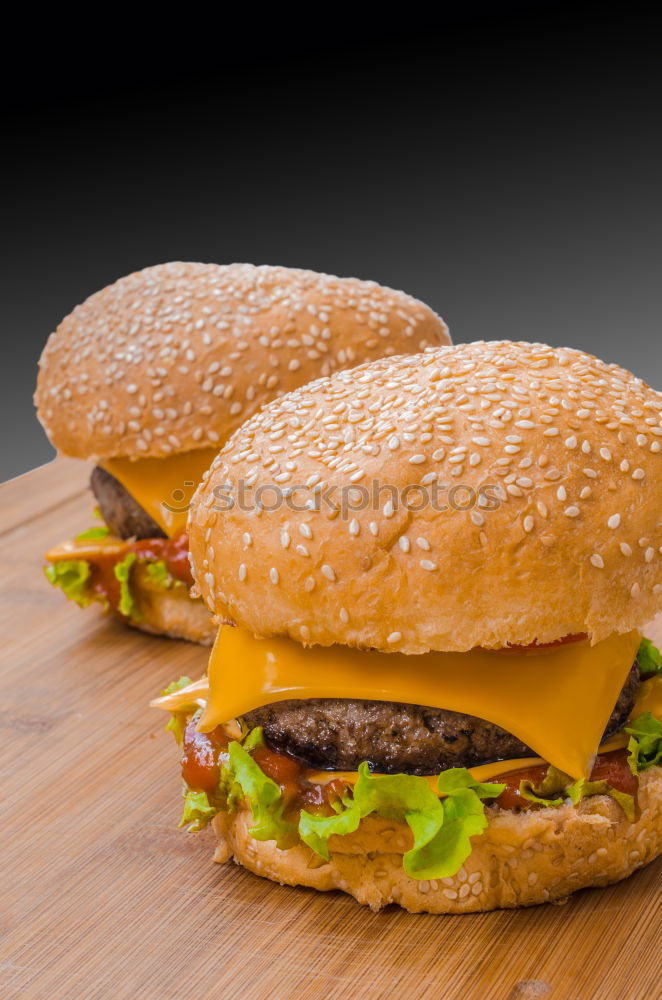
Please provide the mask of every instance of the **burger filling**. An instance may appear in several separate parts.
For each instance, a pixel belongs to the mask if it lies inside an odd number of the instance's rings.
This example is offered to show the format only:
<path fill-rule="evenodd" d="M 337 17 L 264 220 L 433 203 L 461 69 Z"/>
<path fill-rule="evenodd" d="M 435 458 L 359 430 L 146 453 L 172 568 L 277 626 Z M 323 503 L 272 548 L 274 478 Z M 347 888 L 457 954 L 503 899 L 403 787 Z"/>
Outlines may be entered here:
<path fill-rule="evenodd" d="M 486 828 L 489 815 L 497 809 L 520 811 L 575 806 L 594 795 L 610 795 L 629 822 L 637 819 L 639 775 L 662 761 L 662 662 L 658 650 L 644 638 L 605 730 L 605 738 L 587 776 L 576 779 L 533 755 L 529 746 L 493 724 L 470 715 L 400 703 L 342 699 L 292 699 L 250 711 L 231 723 L 200 731 L 209 691 L 206 679 L 191 685 L 187 677 L 172 685 L 155 704 L 172 712 L 169 728 L 181 744 L 185 803 L 181 825 L 200 830 L 219 812 L 233 812 L 241 802 L 249 803 L 253 818 L 251 834 L 256 840 L 274 840 L 283 849 L 303 841 L 322 859 L 330 858 L 330 838 L 354 833 L 363 818 L 373 813 L 408 824 L 413 844 L 403 857 L 404 870 L 414 878 L 441 878 L 454 875 L 472 851 L 471 840 Z"/>
<path fill-rule="evenodd" d="M 183 530 L 169 538 L 157 523 L 117 479 L 98 465 L 91 474 L 90 487 L 98 504 L 99 517 L 102 523 L 77 536 L 73 542 L 64 543 L 49 551 L 46 556 L 51 564 L 45 568 L 46 577 L 82 608 L 96 601 L 128 620 L 139 622 L 142 618 L 139 594 L 168 591 L 186 599 L 193 584 L 188 555 L 188 535 Z"/>

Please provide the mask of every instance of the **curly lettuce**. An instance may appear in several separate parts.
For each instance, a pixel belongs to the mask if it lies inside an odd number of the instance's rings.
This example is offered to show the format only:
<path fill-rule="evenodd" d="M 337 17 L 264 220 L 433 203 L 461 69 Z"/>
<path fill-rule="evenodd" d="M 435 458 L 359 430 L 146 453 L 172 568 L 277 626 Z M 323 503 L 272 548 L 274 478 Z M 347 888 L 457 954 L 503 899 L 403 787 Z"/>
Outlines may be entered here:
<path fill-rule="evenodd" d="M 529 780 L 521 780 L 519 789 L 521 797 L 540 806 L 558 808 L 569 800 L 575 806 L 585 797 L 599 794 L 611 796 L 620 806 L 628 820 L 634 821 L 635 813 L 635 802 L 634 797 L 613 787 L 605 780 L 592 781 L 584 778 L 574 781 L 569 775 L 550 765 L 543 780 L 536 786 Z"/>
<path fill-rule="evenodd" d="M 61 588 L 66 597 L 74 601 L 81 607 L 85 607 L 95 600 L 96 595 L 90 591 L 88 584 L 91 572 L 90 563 L 85 560 L 78 560 L 72 559 L 58 561 L 44 568 L 44 573 L 52 585 Z"/>
<path fill-rule="evenodd" d="M 118 607 L 119 612 L 127 618 L 131 618 L 135 621 L 139 621 L 142 617 L 131 591 L 130 585 L 131 569 L 137 558 L 135 551 L 130 551 L 124 558 L 116 563 L 113 568 L 114 575 L 120 584 L 120 597 Z"/>
<path fill-rule="evenodd" d="M 646 678 L 660 674 L 662 674 L 662 655 L 659 650 L 650 639 L 643 638 L 637 654 L 637 658 L 642 678 Z"/>
<path fill-rule="evenodd" d="M 206 827 L 219 810 L 212 804 L 204 791 L 185 790 L 184 797 L 184 810 L 178 826 L 181 828 L 187 826 L 190 832 L 198 832 Z"/>
<path fill-rule="evenodd" d="M 296 841 L 296 824 L 286 821 L 283 815 L 284 806 L 280 786 L 265 774 L 249 753 L 250 743 L 247 748 L 234 740 L 228 747 L 229 762 L 221 770 L 221 783 L 226 789 L 230 808 L 242 797 L 246 799 L 250 805 L 253 822 L 249 832 L 255 839 L 265 841 L 274 840 L 279 848 L 291 847 Z M 259 739 L 254 730 L 250 735 L 254 741 Z"/>
<path fill-rule="evenodd" d="M 178 580 L 172 576 L 163 560 L 146 562 L 145 566 L 148 579 L 157 587 L 164 590 L 179 586 L 186 586 L 183 582 Z"/>
<path fill-rule="evenodd" d="M 96 526 L 82 532 L 75 536 L 75 541 L 79 542 L 98 539 L 108 536 L 110 534 L 110 530 L 106 524 L 100 526 Z"/>
<path fill-rule="evenodd" d="M 445 798 L 440 799 L 425 778 L 409 775 L 372 775 L 365 761 L 359 768 L 359 777 L 351 796 L 344 797 L 341 810 L 331 817 L 315 815 L 302 811 L 299 823 L 299 834 L 302 840 L 324 859 L 329 860 L 329 838 L 334 835 L 344 835 L 355 831 L 363 818 L 373 813 L 388 819 L 406 822 L 413 835 L 413 846 L 403 856 L 403 867 L 410 876 L 420 879 L 441 878 L 455 874 L 472 851 L 470 838 L 479 834 L 488 826 L 482 799 L 498 797 L 505 788 L 502 784 L 478 783 L 465 768 L 456 768 L 443 772 L 438 779 L 438 790 Z"/>
<path fill-rule="evenodd" d="M 651 767 L 662 764 L 662 721 L 657 720 L 650 711 L 639 715 L 624 730 L 630 737 L 628 745 L 628 763 L 633 773 L 637 774 Z"/>

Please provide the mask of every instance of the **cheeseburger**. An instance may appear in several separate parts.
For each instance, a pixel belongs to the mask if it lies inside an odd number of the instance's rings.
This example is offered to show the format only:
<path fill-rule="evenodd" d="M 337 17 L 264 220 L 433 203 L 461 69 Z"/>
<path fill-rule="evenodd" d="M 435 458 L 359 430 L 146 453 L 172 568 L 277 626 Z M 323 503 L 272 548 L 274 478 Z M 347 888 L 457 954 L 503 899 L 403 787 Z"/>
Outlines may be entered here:
<path fill-rule="evenodd" d="M 196 588 L 220 625 L 206 679 L 175 682 L 154 704 L 174 713 L 169 725 L 181 742 L 185 798 L 183 824 L 196 830 L 211 822 L 218 839 L 216 861 L 233 858 L 253 872 L 282 883 L 345 891 L 374 909 L 396 902 L 412 912 L 457 913 L 536 904 L 625 878 L 662 851 L 662 682 L 660 654 L 641 631 L 662 607 L 662 396 L 627 371 L 576 350 L 524 343 L 482 342 L 375 361 L 319 380 L 275 401 L 241 427 L 221 451 L 195 494 L 188 524 Z"/>
<path fill-rule="evenodd" d="M 191 495 L 222 444 L 239 425 L 268 401 L 312 379 L 364 361 L 450 342 L 446 325 L 427 306 L 405 294 L 368 282 L 279 267 L 170 262 L 129 275 L 90 297 L 65 318 L 48 341 L 41 358 L 35 403 L 46 434 L 60 453 L 92 462 L 91 485 L 102 523 L 47 552 L 47 577 L 82 607 L 96 601 L 128 623 L 146 631 L 210 643 L 216 631 L 202 600 L 191 598 L 186 516 Z"/>

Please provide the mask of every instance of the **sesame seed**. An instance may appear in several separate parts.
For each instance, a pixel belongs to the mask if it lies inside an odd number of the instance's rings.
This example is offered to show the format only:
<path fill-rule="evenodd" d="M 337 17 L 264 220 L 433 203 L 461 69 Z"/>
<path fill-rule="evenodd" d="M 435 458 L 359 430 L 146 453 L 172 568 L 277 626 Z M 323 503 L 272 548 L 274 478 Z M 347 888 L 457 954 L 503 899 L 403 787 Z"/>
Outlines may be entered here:
<path fill-rule="evenodd" d="M 646 548 L 645 557 L 645 561 L 648 563 L 652 562 L 655 554 L 655 551 L 653 547 Z"/>
<path fill-rule="evenodd" d="M 590 556 L 590 561 L 593 566 L 597 568 L 604 568 L 604 562 L 602 558 L 599 554 L 595 553 Z"/>
<path fill-rule="evenodd" d="M 346 609 L 344 607 L 339 610 L 339 616 L 343 624 L 347 624 L 349 621 L 349 615 Z"/>
<path fill-rule="evenodd" d="M 383 514 L 385 518 L 389 519 L 393 517 L 395 511 L 394 506 L 392 500 L 388 500 L 384 506 L 383 510 Z"/>
<path fill-rule="evenodd" d="M 313 536 L 312 530 L 308 524 L 304 522 L 300 524 L 298 529 L 300 534 L 305 538 L 310 540 Z"/>
<path fill-rule="evenodd" d="M 613 530 L 617 529 L 621 523 L 621 514 L 615 514 L 610 516 L 607 522 L 609 528 Z"/>
<path fill-rule="evenodd" d="M 321 568 L 321 572 L 328 580 L 332 582 L 336 581 L 336 576 L 335 572 L 331 566 L 327 564 L 323 564 Z"/>
<path fill-rule="evenodd" d="M 409 538 L 405 534 L 399 538 L 398 543 L 400 548 L 404 553 L 408 553 L 411 547 Z"/>
<path fill-rule="evenodd" d="M 524 518 L 523 525 L 524 531 L 528 533 L 532 532 L 535 524 L 534 519 L 532 516 L 529 515 Z"/>
<path fill-rule="evenodd" d="M 354 517 L 350 522 L 348 528 L 349 534 L 354 537 L 355 537 L 359 534 L 360 528 L 358 520 Z"/>
<path fill-rule="evenodd" d="M 633 551 L 630 545 L 622 541 L 619 545 L 620 550 L 623 555 L 627 557 L 631 556 Z"/>
<path fill-rule="evenodd" d="M 279 575 L 278 570 L 273 566 L 269 571 L 269 576 L 270 580 L 273 585 L 277 585 L 279 582 Z"/>
<path fill-rule="evenodd" d="M 573 435 L 567 438 L 564 443 L 566 447 L 570 449 L 574 449 L 577 447 L 578 443 L 576 436 Z"/>
<path fill-rule="evenodd" d="M 641 593 L 641 589 L 640 584 L 636 582 L 632 585 L 630 593 L 633 598 L 638 598 Z"/>
<path fill-rule="evenodd" d="M 567 501 L 567 492 L 564 486 L 560 485 L 557 490 L 557 498 L 561 501 Z"/>
<path fill-rule="evenodd" d="M 421 536 L 416 539 L 416 543 L 419 548 L 425 551 L 430 551 L 431 546 L 427 539 Z"/>
<path fill-rule="evenodd" d="M 379 527 L 376 521 L 370 521 L 369 524 L 369 530 L 373 536 L 377 536 L 379 531 Z"/>
<path fill-rule="evenodd" d="M 437 568 L 437 564 L 429 560 L 423 559 L 420 563 L 421 568 L 427 571 L 435 571 Z"/>
<path fill-rule="evenodd" d="M 247 572 L 246 564 L 242 563 L 239 565 L 238 576 L 240 582 L 244 582 L 246 580 Z"/>
<path fill-rule="evenodd" d="M 472 521 L 476 526 L 480 526 L 484 525 L 485 521 L 483 514 L 476 510 L 472 510 L 470 516 Z"/>
<path fill-rule="evenodd" d="M 400 641 L 402 637 L 402 633 L 398 631 L 393 631 L 395 632 L 390 633 L 387 639 L 388 643 L 391 644 L 396 643 Z"/>
<path fill-rule="evenodd" d="M 409 458 L 409 464 L 416 465 L 423 464 L 426 460 L 425 455 L 419 453 L 414 455 Z"/>
<path fill-rule="evenodd" d="M 568 506 L 564 511 L 565 516 L 572 518 L 579 516 L 580 512 L 579 508 L 576 506 Z"/>
<path fill-rule="evenodd" d="M 632 475 L 632 479 L 639 481 L 644 479 L 645 475 L 644 469 L 638 468 L 633 471 Z"/>
<path fill-rule="evenodd" d="M 290 534 L 287 531 L 283 530 L 280 536 L 281 545 L 285 550 L 289 547 L 291 540 Z"/>

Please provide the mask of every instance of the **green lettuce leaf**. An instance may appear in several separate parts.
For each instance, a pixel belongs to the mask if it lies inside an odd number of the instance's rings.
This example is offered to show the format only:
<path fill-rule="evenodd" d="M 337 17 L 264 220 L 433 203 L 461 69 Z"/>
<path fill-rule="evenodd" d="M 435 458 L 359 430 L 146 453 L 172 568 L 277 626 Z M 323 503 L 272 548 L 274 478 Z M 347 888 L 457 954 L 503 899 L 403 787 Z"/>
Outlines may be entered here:
<path fill-rule="evenodd" d="M 488 826 L 481 798 L 496 797 L 504 790 L 505 785 L 476 782 L 466 769 L 458 768 L 443 772 L 438 779 L 439 791 L 447 797 L 440 800 L 425 778 L 408 775 L 372 775 L 365 761 L 359 768 L 359 778 L 353 790 L 343 801 L 344 808 L 331 817 L 312 814 L 302 811 L 299 824 L 299 835 L 305 843 L 326 860 L 330 857 L 328 843 L 331 836 L 355 832 L 364 816 L 375 813 L 385 818 L 406 822 L 413 834 L 414 846 L 403 856 L 403 867 L 410 876 L 421 879 L 442 878 L 455 874 L 471 851 L 470 837 L 480 833 Z"/>
<path fill-rule="evenodd" d="M 631 769 L 635 774 L 662 763 L 662 721 L 657 720 L 649 711 L 641 714 L 624 730 L 631 738 L 628 745 L 629 754 L 628 761 Z"/>
<path fill-rule="evenodd" d="M 198 832 L 206 827 L 219 810 L 211 804 L 207 795 L 204 791 L 196 791 L 186 790 L 184 796 L 184 810 L 179 824 L 179 828 L 188 826 L 188 832 Z"/>
<path fill-rule="evenodd" d="M 105 525 L 93 527 L 75 536 L 75 541 L 84 541 L 98 539 L 106 536 L 110 534 L 110 529 Z"/>
<path fill-rule="evenodd" d="M 580 779 L 565 789 L 565 792 L 575 806 L 585 797 L 598 794 L 607 795 L 614 799 L 619 804 L 629 822 L 634 822 L 635 816 L 635 801 L 634 796 L 613 788 L 606 780 L 592 781 L 585 779 Z"/>
<path fill-rule="evenodd" d="M 570 776 L 550 765 L 542 782 L 535 787 L 532 782 L 525 780 L 520 783 L 520 794 L 527 800 L 546 807 L 559 807 L 569 799 L 575 807 L 584 797 L 597 794 L 609 795 L 620 805 L 627 818 L 632 821 L 635 813 L 635 802 L 633 796 L 613 788 L 606 780 L 594 781 L 582 779 L 573 782 Z"/>
<path fill-rule="evenodd" d="M 170 574 L 164 561 L 159 559 L 158 561 L 148 562 L 145 563 L 147 575 L 152 583 L 161 589 L 170 589 L 176 586 L 185 586 L 182 581 L 177 580 Z"/>
<path fill-rule="evenodd" d="M 91 591 L 87 585 L 91 572 L 90 563 L 85 560 L 72 560 L 59 560 L 51 565 L 44 567 L 44 573 L 53 586 L 60 587 L 68 598 L 74 601 L 81 607 L 85 607 L 95 600 L 96 595 Z"/>
<path fill-rule="evenodd" d="M 130 587 L 130 582 L 131 568 L 137 557 L 134 551 L 128 553 L 123 559 L 115 564 L 113 568 L 114 575 L 120 584 L 120 598 L 118 608 L 121 614 L 136 621 L 141 620 L 142 616 L 132 595 Z"/>
<path fill-rule="evenodd" d="M 643 638 L 637 654 L 637 659 L 639 664 L 641 675 L 644 678 L 656 675 L 662 673 L 662 655 L 659 650 L 650 639 Z"/>
<path fill-rule="evenodd" d="M 527 800 L 548 807 L 558 807 L 563 804 L 565 796 L 565 790 L 572 781 L 571 777 L 558 769 L 550 765 L 542 782 L 536 786 L 529 780 L 524 780 L 520 782 L 519 790 L 522 797 Z"/>
<path fill-rule="evenodd" d="M 187 676 L 182 676 L 177 680 L 171 682 L 166 688 L 161 691 L 161 695 L 164 696 L 171 694 L 182 689 L 192 683 L 191 679 Z"/>
<path fill-rule="evenodd" d="M 244 746 L 234 740 L 228 747 L 229 762 L 222 770 L 222 783 L 227 786 L 230 808 L 236 799 L 243 795 L 248 801 L 252 812 L 253 824 L 249 831 L 256 840 L 275 840 L 279 847 L 291 846 L 295 841 L 296 826 L 284 819 L 282 795 L 280 786 L 270 778 L 266 776 Z M 252 740 L 249 749 L 256 745 L 254 732 L 262 732 L 258 730 L 251 733 Z"/>
<path fill-rule="evenodd" d="M 178 710 L 170 713 L 170 719 L 165 727 L 165 732 L 172 732 L 177 744 L 181 745 L 189 716 L 199 708 L 197 704 L 184 705 Z M 176 681 L 171 682 L 166 688 L 161 691 L 161 695 L 167 695 L 181 689 L 191 683 L 191 678 L 183 676 Z"/>

